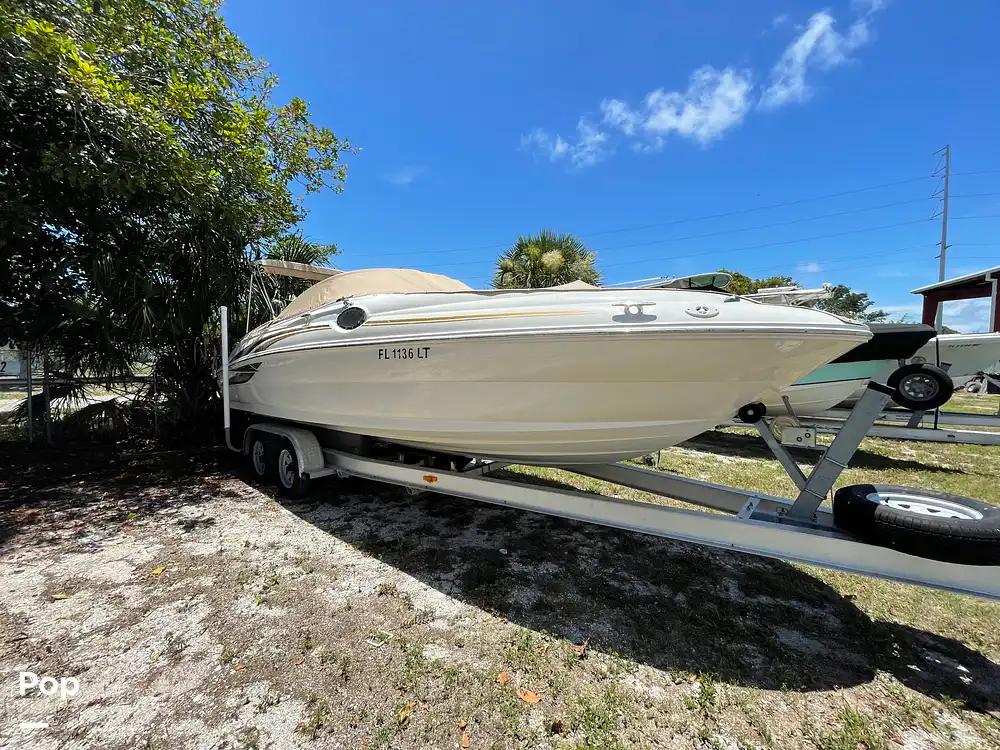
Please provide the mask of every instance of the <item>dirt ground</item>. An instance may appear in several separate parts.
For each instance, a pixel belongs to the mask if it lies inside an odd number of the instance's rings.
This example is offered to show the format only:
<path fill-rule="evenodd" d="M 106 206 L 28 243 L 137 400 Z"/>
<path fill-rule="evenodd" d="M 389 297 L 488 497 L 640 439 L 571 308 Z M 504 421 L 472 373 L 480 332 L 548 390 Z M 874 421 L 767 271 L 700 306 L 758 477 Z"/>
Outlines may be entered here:
<path fill-rule="evenodd" d="M 1000 748 L 1000 604 L 805 568 L 429 494 L 419 495 L 356 480 L 322 483 L 307 502 L 286 502 L 251 484 L 228 454 L 145 453 L 136 448 L 34 453 L 0 447 L 0 748 L 709 748 L 930 749 Z M 71 698 L 18 693 L 20 672 L 79 679 L 80 692 Z M 941 613 L 973 623 L 960 639 L 939 624 Z M 889 608 L 875 614 L 873 590 Z M 24 729 L 23 722 L 48 723 L 48 728 Z"/>

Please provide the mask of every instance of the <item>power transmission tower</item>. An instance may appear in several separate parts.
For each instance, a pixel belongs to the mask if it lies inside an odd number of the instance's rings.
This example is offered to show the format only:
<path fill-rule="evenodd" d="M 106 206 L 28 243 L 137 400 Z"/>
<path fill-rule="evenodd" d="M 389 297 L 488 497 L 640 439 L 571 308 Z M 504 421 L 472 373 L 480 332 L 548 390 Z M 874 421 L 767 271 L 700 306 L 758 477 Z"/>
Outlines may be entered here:
<path fill-rule="evenodd" d="M 950 166 L 950 144 L 946 144 L 939 154 L 943 153 L 943 163 L 941 169 L 943 180 L 942 191 L 941 234 L 939 260 L 939 281 L 944 281 L 946 272 L 947 236 L 949 200 Z M 935 322 L 935 327 L 941 332 L 943 324 L 943 305 L 939 304 L 937 310 Z"/>

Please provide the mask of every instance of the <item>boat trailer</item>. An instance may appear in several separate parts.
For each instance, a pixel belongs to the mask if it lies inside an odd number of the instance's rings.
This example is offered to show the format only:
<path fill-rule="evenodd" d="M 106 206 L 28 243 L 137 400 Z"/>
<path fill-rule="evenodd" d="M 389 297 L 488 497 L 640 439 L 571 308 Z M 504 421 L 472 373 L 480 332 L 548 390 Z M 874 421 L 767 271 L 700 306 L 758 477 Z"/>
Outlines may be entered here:
<path fill-rule="evenodd" d="M 308 426 L 264 419 L 248 424 L 238 445 L 232 444 L 229 399 L 228 343 L 226 312 L 222 307 L 222 388 L 226 442 L 231 449 L 249 456 L 256 472 L 256 435 L 280 439 L 286 447 L 277 464 L 278 486 L 300 495 L 314 479 L 328 476 L 355 477 L 404 487 L 415 492 L 431 492 L 681 541 L 1000 600 L 1000 566 L 961 564 L 916 556 L 865 541 L 837 527 L 833 512 L 823 503 L 890 397 L 891 388 L 871 383 L 811 472 L 806 476 L 759 416 L 748 418 L 798 488 L 795 500 L 682 477 L 626 463 L 565 466 L 564 470 L 683 502 L 712 511 L 682 509 L 653 503 L 534 485 L 490 476 L 510 464 L 476 458 L 462 465 L 445 457 L 403 450 L 388 456 L 337 449 L 321 444 L 319 434 Z"/>

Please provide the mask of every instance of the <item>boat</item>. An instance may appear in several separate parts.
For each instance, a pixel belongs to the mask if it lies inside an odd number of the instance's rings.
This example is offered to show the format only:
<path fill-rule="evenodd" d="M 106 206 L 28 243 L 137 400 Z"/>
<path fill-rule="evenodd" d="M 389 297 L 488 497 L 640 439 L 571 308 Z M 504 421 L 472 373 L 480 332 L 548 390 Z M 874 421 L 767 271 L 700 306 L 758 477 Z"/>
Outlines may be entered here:
<path fill-rule="evenodd" d="M 405 269 L 373 269 L 338 273 L 305 290 L 272 320 L 251 331 L 237 346 L 229 360 L 232 408 L 249 415 L 293 422 L 435 452 L 547 465 L 601 463 L 636 456 L 679 443 L 732 418 L 741 407 L 789 384 L 871 338 L 868 326 L 817 310 L 764 304 L 734 296 L 696 290 L 585 288 L 477 290 L 448 277 Z"/>
<path fill-rule="evenodd" d="M 953 382 L 954 388 L 960 388 L 979 373 L 993 372 L 1000 357 L 1000 333 L 980 333 L 978 334 L 941 334 L 930 340 L 916 352 L 911 361 L 934 364 L 947 371 Z"/>
<path fill-rule="evenodd" d="M 919 370 L 905 369 L 901 365 L 937 334 L 933 327 L 920 324 L 871 324 L 872 338 L 779 391 L 769 393 L 762 399 L 769 415 L 786 415 L 799 416 L 818 415 L 842 403 L 856 400 L 871 381 L 890 384 L 894 387 L 902 385 L 903 393 L 894 396 L 898 404 L 918 408 L 936 408 L 925 403 L 922 407 L 916 405 L 918 400 L 923 399 L 935 402 L 950 393 L 944 374 L 925 367 Z M 909 373 L 912 381 L 899 382 Z"/>
<path fill-rule="evenodd" d="M 942 399 L 951 391 L 943 374 L 926 368 L 918 370 L 901 370 L 901 364 L 917 354 L 937 334 L 933 327 L 920 324 L 869 324 L 874 336 L 871 340 L 825 364 L 785 388 L 771 390 L 761 398 L 770 416 L 788 415 L 795 416 L 818 415 L 842 403 L 858 399 L 870 381 L 889 383 L 895 387 L 902 385 L 902 393 L 897 393 L 897 403 L 904 402 L 913 408 L 923 408 Z M 763 288 L 743 298 L 773 305 L 801 305 L 824 300 L 832 295 L 832 285 L 825 284 L 816 288 L 803 288 L 796 285 Z M 727 294 L 733 278 L 732 274 L 721 271 L 674 277 L 664 277 L 648 281 L 642 288 L 699 290 Z"/>

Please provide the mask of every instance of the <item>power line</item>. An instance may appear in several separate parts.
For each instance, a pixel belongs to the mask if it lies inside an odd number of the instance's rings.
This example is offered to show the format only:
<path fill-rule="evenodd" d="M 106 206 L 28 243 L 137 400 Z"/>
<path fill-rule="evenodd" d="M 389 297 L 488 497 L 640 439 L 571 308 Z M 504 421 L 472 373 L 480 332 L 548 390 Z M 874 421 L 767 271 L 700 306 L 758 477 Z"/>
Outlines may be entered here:
<path fill-rule="evenodd" d="M 933 178 L 932 174 L 898 181 L 806 198 L 762 206 L 675 220 L 659 223 L 584 233 L 580 236 L 593 236 L 646 229 L 727 217 L 760 211 L 768 210 L 849 195 L 910 183 Z"/>
<path fill-rule="evenodd" d="M 933 178 L 933 174 L 839 192 L 767 205 L 658 223 L 590 232 L 579 236 L 596 236 L 657 227 L 668 226 L 745 214 L 886 188 Z M 602 252 L 638 247 L 673 243 L 790 225 L 922 202 L 926 197 L 865 207 L 734 229 L 611 246 L 598 249 Z M 656 258 L 644 258 L 603 265 L 613 267 L 654 260 L 672 260 L 789 245 L 797 243 L 838 237 L 919 223 L 926 220 L 921 219 L 912 221 L 864 228 L 793 240 Z M 478 250 L 501 250 L 505 245 L 497 243 L 471 247 L 421 251 L 378 253 L 378 257 L 396 257 L 418 254 L 422 256 L 466 252 Z M 478 258 L 454 263 L 435 264 L 435 267 L 466 267 L 479 264 L 494 263 L 495 259 Z M 950 217 L 954 220 L 1000 218 L 1000 213 Z M 952 198 L 996 197 L 1000 192 L 955 194 Z M 1000 174 L 1000 170 L 983 170 L 972 172 L 952 173 L 956 175 L 985 174 Z"/>
<path fill-rule="evenodd" d="M 725 235 L 791 225 L 868 211 L 881 209 L 927 201 L 926 197 L 886 204 L 817 215 L 784 221 L 753 226 L 685 236 L 672 238 L 664 238 L 607 247 L 603 250 L 613 250 L 685 241 Z"/>
<path fill-rule="evenodd" d="M 769 210 L 850 195 L 932 179 L 934 175 L 925 175 L 907 179 L 867 186 L 844 191 L 760 206 L 692 217 L 676 219 L 671 221 L 621 227 L 576 233 L 579 237 L 591 237 L 690 223 Z M 368 254 L 376 254 L 380 257 L 395 257 L 409 255 L 431 255 L 491 249 L 499 249 L 509 246 L 509 240 L 485 245 L 429 250 L 394 251 L 385 253 L 374 251 Z"/>
<path fill-rule="evenodd" d="M 771 242 L 717 250 L 709 250 L 701 252 L 651 258 L 638 258 L 616 263 L 602 264 L 604 268 L 617 267 L 644 262 L 683 259 L 750 250 L 789 245 L 823 239 L 833 238 L 876 231 L 903 226 L 926 223 L 933 220 L 929 218 L 922 218 L 913 220 L 869 227 L 865 227 L 846 231 L 776 242 Z M 486 263 L 493 264 L 496 259 L 481 259 L 473 261 L 434 264 L 434 268 L 467 267 Z M 608 250 L 621 248 L 604 248 Z"/>
<path fill-rule="evenodd" d="M 680 259 L 735 252 L 772 247 L 792 245 L 799 243 L 882 230 L 902 226 L 926 223 L 931 219 L 924 218 L 914 220 L 851 230 L 784 241 L 745 246 L 720 250 L 712 250 L 696 253 L 674 256 L 668 256 L 656 258 L 645 258 L 604 265 L 606 267 L 612 267 L 642 262 Z"/>
<path fill-rule="evenodd" d="M 864 253 L 864 259 L 885 257 L 912 250 L 927 250 L 937 247 L 936 243 L 925 243 L 918 245 L 912 245 L 890 250 Z M 815 259 L 821 266 L 820 273 L 828 268 L 857 262 L 857 255 L 847 254 L 849 255 L 825 256 Z M 755 273 L 772 271 L 778 269 L 787 268 L 788 263 L 757 267 Z"/>

